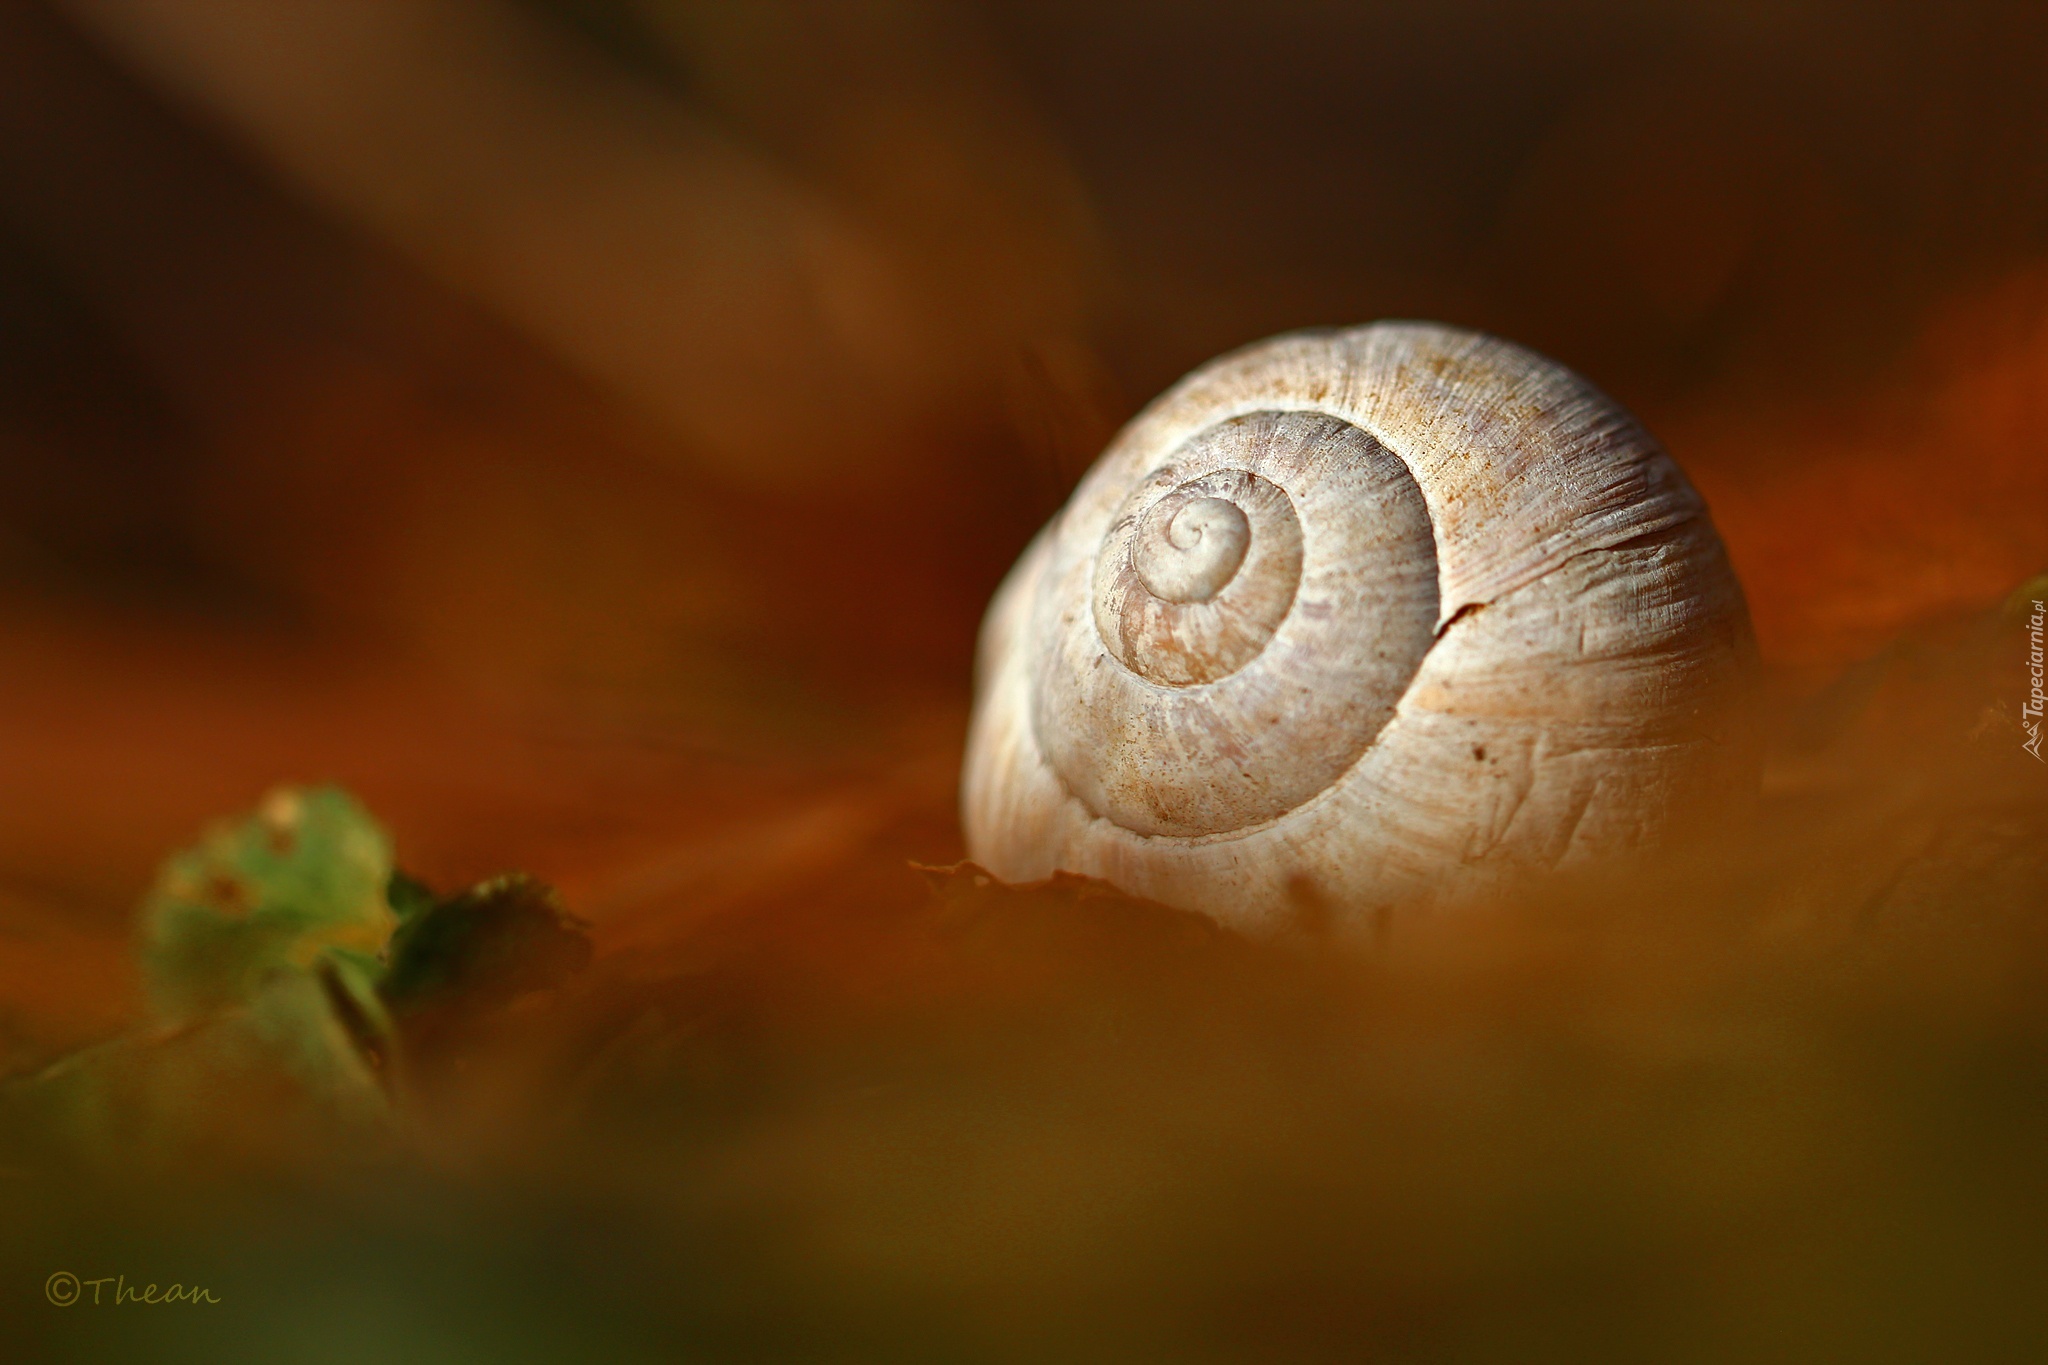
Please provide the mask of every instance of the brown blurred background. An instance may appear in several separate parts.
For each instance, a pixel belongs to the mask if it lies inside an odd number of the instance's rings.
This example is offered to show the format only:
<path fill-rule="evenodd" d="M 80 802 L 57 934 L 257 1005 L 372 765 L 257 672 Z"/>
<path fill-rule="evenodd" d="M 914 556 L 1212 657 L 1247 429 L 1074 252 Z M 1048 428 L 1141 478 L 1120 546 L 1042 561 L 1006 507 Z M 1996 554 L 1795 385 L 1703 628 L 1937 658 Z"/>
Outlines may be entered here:
<path fill-rule="evenodd" d="M 1992 603 L 2048 557 L 2048 12 L 2025 4 L 1597 4 L 816 0 L 0 0 L 0 912 L 12 926 L 10 1025 L 54 1046 L 125 1018 L 125 917 L 160 855 L 277 780 L 342 780 L 392 823 L 406 862 L 442 882 L 524 864 L 550 877 L 618 943 L 685 901 L 699 913 L 886 841 L 892 856 L 956 857 L 949 805 L 976 621 L 993 583 L 1121 419 L 1184 371 L 1219 351 L 1292 327 L 1411 315 L 1491 329 L 1561 358 L 1640 412 L 1704 489 L 1750 594 L 1766 656 L 1789 688 L 1814 687 L 1909 625 Z"/>

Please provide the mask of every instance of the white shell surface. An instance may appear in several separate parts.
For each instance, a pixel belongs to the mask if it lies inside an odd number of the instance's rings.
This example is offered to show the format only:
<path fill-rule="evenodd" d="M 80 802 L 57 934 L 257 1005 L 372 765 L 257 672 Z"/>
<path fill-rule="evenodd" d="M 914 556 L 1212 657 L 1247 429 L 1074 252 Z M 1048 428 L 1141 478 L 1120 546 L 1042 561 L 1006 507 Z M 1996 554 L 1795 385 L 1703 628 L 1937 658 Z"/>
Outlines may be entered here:
<path fill-rule="evenodd" d="M 1251 930 L 1278 929 L 1306 907 L 1353 914 L 1656 841 L 1694 802 L 1743 783 L 1747 769 L 1730 707 L 1752 657 L 1745 606 L 1701 502 L 1673 463 L 1631 417 L 1565 368 L 1494 337 L 1429 324 L 1384 323 L 1347 331 L 1282 336 L 1221 358 L 1185 378 L 1121 432 L 1006 580 L 986 618 L 962 796 L 969 856 L 1013 882 L 1074 870 Z M 1244 506 L 1249 538 L 1236 569 L 1199 602 L 1158 601 L 1133 559 L 1148 509 L 1214 498 Z M 1299 567 L 1284 609 L 1271 621 L 1293 548 L 1264 485 L 1281 493 L 1299 534 Z"/>
<path fill-rule="evenodd" d="M 1035 736 L 1054 773 L 1085 806 L 1127 829 L 1154 836 L 1228 833 L 1283 814 L 1333 782 L 1384 728 L 1430 645 L 1436 617 L 1436 567 L 1426 507 L 1406 467 L 1362 430 L 1320 413 L 1263 411 L 1224 419 L 1182 443 L 1128 495 L 1094 554 L 1062 560 L 1063 578 L 1041 584 L 1030 632 L 1038 642 Z M 1213 598 L 1191 602 L 1159 601 L 1140 580 L 1141 528 L 1187 504 L 1229 499 L 1246 509 L 1249 543 L 1242 566 Z"/>

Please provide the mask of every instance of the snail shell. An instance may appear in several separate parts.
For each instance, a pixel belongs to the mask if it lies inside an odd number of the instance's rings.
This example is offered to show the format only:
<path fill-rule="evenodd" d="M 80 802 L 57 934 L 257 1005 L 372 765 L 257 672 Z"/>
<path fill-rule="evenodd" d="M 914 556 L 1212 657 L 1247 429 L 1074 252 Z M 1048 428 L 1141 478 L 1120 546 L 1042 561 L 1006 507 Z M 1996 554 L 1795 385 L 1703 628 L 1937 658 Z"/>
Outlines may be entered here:
<path fill-rule="evenodd" d="M 1304 909 L 1353 917 L 1396 902 L 1459 897 L 1531 868 L 1560 867 L 1657 841 L 1694 810 L 1755 783 L 1735 704 L 1754 658 L 1745 603 L 1700 498 L 1634 419 L 1565 368 L 1497 338 L 1430 324 L 1383 323 L 1347 331 L 1288 334 L 1223 357 L 1192 373 L 1125 427 L 1007 578 L 985 619 L 962 794 L 969 857 L 1013 882 L 1072 870 L 1253 930 L 1277 930 Z"/>

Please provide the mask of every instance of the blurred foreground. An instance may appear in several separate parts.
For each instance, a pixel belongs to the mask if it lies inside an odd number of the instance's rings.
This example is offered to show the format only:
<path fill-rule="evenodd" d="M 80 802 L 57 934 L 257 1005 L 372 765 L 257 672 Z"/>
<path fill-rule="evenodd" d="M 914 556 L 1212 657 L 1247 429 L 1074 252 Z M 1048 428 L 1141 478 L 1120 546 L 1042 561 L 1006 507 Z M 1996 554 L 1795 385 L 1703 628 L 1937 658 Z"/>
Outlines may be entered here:
<path fill-rule="evenodd" d="M 2022 654 L 2039 579 L 1999 611 L 1910 635 L 1812 700 L 1780 707 L 1764 819 L 1642 866 L 1545 885 L 1469 916 L 1392 920 L 1373 947 L 1340 951 L 1314 934 L 1264 946 L 1084 881 L 1006 889 L 969 868 L 915 871 L 904 860 L 945 825 L 949 784 L 895 779 L 755 834 L 783 875 L 659 918 L 598 920 L 596 961 L 554 987 L 456 1002 L 413 1039 L 391 1122 L 369 1121 L 259 1060 L 205 1063 L 161 1045 L 170 1080 L 112 1141 L 53 1149 L 12 1109 L 8 1333 L 50 1359 L 251 1360 L 1156 1360 L 2024 1360 L 2048 1347 L 2033 1291 L 2048 1268 L 2047 1136 L 2048 802 L 2016 716 L 1985 699 Z M 51 1307 L 33 1292 L 54 1271 L 207 1286 L 220 1305 Z"/>

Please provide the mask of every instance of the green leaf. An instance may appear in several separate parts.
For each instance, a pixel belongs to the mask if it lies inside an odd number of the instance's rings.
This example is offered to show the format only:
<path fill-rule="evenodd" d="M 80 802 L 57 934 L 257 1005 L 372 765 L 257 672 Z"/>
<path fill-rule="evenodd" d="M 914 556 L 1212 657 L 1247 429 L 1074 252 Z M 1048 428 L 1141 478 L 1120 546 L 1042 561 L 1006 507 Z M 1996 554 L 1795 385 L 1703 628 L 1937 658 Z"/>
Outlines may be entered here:
<path fill-rule="evenodd" d="M 509 874 L 481 883 L 407 920 L 394 938 L 381 993 L 395 1013 L 458 1002 L 466 1008 L 492 1008 L 524 993 L 553 985 L 588 963 L 592 948 L 578 921 L 566 913 L 551 887 L 525 874 Z"/>
<path fill-rule="evenodd" d="M 286 788 L 271 792 L 252 816 L 211 829 L 199 845 L 176 855 L 165 863 L 143 905 L 140 927 L 142 964 L 152 1001 L 165 1019 L 180 1020 L 251 1001 L 274 972 L 314 973 L 323 961 L 352 962 L 349 972 L 374 987 L 378 960 L 399 920 L 386 897 L 393 873 L 390 837 L 350 796 L 334 787 Z"/>

